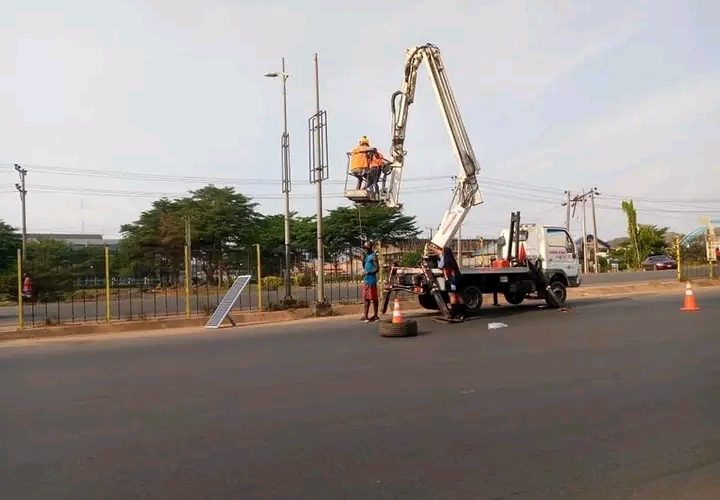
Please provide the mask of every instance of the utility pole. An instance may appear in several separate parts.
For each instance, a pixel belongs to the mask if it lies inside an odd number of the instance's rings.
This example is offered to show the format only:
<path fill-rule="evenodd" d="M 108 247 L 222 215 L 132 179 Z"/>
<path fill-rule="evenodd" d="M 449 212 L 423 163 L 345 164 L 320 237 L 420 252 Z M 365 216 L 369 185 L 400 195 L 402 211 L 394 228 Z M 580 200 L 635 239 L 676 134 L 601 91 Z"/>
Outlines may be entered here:
<path fill-rule="evenodd" d="M 588 271 L 588 266 L 587 243 L 586 216 L 586 199 L 583 194 L 582 201 L 582 219 L 583 241 L 583 261 L 584 266 L 583 269 L 586 274 Z"/>
<path fill-rule="evenodd" d="M 567 198 L 565 205 L 566 205 L 566 217 L 565 224 L 566 230 L 569 235 L 570 231 L 570 222 L 571 214 L 570 216 L 571 202 L 571 194 L 570 190 L 565 191 Z"/>
<path fill-rule="evenodd" d="M 598 240 L 596 220 L 595 199 L 595 195 L 599 194 L 594 186 L 590 193 L 592 210 L 593 227 L 593 231 L 594 259 L 594 272 L 597 273 L 599 272 L 598 254 Z"/>
<path fill-rule="evenodd" d="M 281 160 L 282 192 L 284 195 L 284 234 L 285 268 L 284 278 L 285 286 L 285 296 L 284 300 L 286 304 L 293 303 L 291 288 L 291 275 L 290 270 L 291 266 L 290 251 L 290 218 L 289 199 L 291 188 L 291 178 L 289 148 L 289 136 L 287 124 L 287 99 L 286 82 L 289 76 L 286 72 L 285 67 L 285 59 L 283 56 L 282 61 L 282 72 L 267 73 L 265 77 L 282 77 L 283 87 L 283 122 L 284 126 L 281 141 Z"/>
<path fill-rule="evenodd" d="M 20 195 L 22 210 L 22 257 L 23 263 L 26 259 L 27 228 L 26 221 L 26 196 L 27 192 L 25 182 L 25 178 L 28 171 L 15 163 L 14 168 L 19 174 L 20 178 L 20 182 L 15 185 Z"/>
<path fill-rule="evenodd" d="M 191 310 L 190 300 L 192 273 L 191 233 L 190 226 L 190 218 L 188 215 L 185 219 L 185 259 L 184 263 L 185 273 L 185 317 L 189 319 Z"/>
<path fill-rule="evenodd" d="M 317 316 L 329 314 L 331 309 L 325 298 L 324 269 L 323 217 L 322 200 L 322 181 L 328 177 L 327 126 L 327 115 L 325 111 L 320 111 L 318 57 L 316 52 L 314 56 L 316 112 L 309 120 L 310 159 L 310 182 L 316 184 L 317 188 L 317 250 L 318 268 L 317 272 L 318 280 L 314 313 Z"/>
<path fill-rule="evenodd" d="M 584 268 L 584 272 L 588 273 L 589 261 L 587 251 L 588 247 L 587 242 L 586 204 L 588 196 L 591 200 L 593 216 L 593 229 L 594 233 L 593 237 L 594 263 L 594 273 L 598 273 L 598 260 L 597 229 L 595 211 L 594 197 L 600 194 L 595 186 L 590 190 L 579 195 L 575 195 L 572 199 L 570 196 L 570 192 L 566 190 L 567 198 L 567 202 L 563 203 L 563 206 L 567 206 L 566 223 L 566 227 L 569 232 L 570 210 L 571 205 L 573 208 L 573 215 L 578 202 L 582 202 L 582 208 L 583 258 Z"/>
<path fill-rule="evenodd" d="M 185 219 L 185 244 L 187 248 L 188 254 L 188 263 L 191 263 L 192 259 L 192 254 L 191 231 L 191 217 L 187 216 Z M 188 269 L 186 269 L 186 273 L 190 274 L 189 266 L 188 264 Z"/>

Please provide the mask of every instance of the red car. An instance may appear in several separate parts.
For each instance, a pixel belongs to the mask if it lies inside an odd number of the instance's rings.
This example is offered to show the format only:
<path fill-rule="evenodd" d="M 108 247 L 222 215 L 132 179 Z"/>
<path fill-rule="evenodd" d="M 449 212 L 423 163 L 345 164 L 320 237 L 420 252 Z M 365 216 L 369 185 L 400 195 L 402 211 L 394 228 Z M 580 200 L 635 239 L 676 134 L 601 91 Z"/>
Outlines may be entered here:
<path fill-rule="evenodd" d="M 653 270 L 658 270 L 677 269 L 677 262 L 670 257 L 666 255 L 657 255 L 649 257 L 642 262 L 642 269 L 650 271 Z"/>

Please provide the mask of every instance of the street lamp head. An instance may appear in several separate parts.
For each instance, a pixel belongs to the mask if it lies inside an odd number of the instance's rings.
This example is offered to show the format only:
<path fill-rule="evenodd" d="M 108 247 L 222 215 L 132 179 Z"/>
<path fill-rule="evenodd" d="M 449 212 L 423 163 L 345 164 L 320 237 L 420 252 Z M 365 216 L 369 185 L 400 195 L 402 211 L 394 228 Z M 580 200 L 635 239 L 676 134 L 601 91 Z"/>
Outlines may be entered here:
<path fill-rule="evenodd" d="M 282 72 L 269 72 L 271 73 L 267 73 L 263 76 L 270 78 L 274 78 L 281 77 L 285 80 L 290 76 L 286 73 Z"/>

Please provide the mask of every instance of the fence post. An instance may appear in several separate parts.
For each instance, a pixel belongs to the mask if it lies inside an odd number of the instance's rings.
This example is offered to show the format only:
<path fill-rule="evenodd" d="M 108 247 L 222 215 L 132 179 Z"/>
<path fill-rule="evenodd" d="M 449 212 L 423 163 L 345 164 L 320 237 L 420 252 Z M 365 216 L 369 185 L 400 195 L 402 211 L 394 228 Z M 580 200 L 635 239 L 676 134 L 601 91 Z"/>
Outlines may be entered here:
<path fill-rule="evenodd" d="M 257 251 L 257 269 L 258 283 L 257 287 L 258 301 L 258 310 L 262 312 L 262 289 L 261 278 L 262 280 L 261 273 L 261 257 L 260 246 L 259 244 L 255 244 Z"/>
<path fill-rule="evenodd" d="M 681 249 L 680 240 L 677 235 L 674 242 L 677 259 L 677 280 L 682 282 L 682 262 Z"/>
<path fill-rule="evenodd" d="M 184 246 L 185 268 L 185 317 L 188 318 L 190 317 L 190 281 L 191 277 L 190 262 L 188 248 L 187 244 Z"/>
<path fill-rule="evenodd" d="M 111 309 L 110 286 L 110 276 L 109 255 L 109 251 L 108 246 L 104 246 L 105 268 L 105 286 L 106 302 L 105 306 L 106 312 L 106 321 L 110 323 L 111 317 Z"/>
<path fill-rule="evenodd" d="M 18 303 L 18 326 L 21 331 L 24 327 L 24 317 L 23 294 L 23 279 L 22 270 L 23 266 L 22 257 L 22 252 L 19 247 L 17 250 L 17 281 Z"/>

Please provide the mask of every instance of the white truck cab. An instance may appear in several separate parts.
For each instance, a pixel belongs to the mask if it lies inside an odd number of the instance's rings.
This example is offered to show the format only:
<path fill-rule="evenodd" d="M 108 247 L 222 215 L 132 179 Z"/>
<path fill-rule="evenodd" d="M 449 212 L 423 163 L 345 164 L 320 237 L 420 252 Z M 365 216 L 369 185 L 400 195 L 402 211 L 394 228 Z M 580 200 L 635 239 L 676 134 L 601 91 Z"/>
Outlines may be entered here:
<path fill-rule="evenodd" d="M 531 224 L 522 224 L 520 228 L 519 249 L 520 253 L 524 252 L 528 259 L 535 260 L 540 259 L 542 263 L 545 274 L 550 274 L 554 271 L 561 271 L 567 278 L 568 286 L 573 287 L 581 286 L 581 268 L 574 242 L 565 228 L 555 226 Z M 502 231 L 497 243 L 498 257 L 505 258 L 508 254 L 507 242 L 509 241 L 509 228 Z M 515 245 L 513 244 L 510 253 L 511 257 L 517 258 Z"/>

